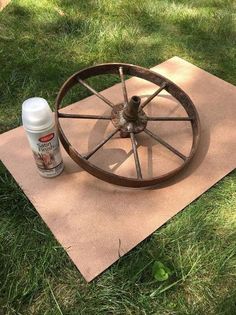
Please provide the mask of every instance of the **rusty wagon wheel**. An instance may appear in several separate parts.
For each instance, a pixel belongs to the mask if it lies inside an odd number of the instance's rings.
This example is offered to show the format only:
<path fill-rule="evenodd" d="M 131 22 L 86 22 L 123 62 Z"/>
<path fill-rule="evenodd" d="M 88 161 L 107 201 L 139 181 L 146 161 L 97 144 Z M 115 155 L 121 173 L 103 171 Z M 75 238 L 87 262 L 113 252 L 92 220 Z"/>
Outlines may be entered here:
<path fill-rule="evenodd" d="M 200 123 L 198 114 L 193 103 L 187 94 L 174 83 L 159 74 L 152 71 L 135 65 L 120 63 L 109 63 L 94 66 L 84 69 L 74 74 L 64 83 L 59 92 L 56 101 L 56 107 L 55 116 L 58 132 L 62 145 L 73 160 L 86 171 L 98 178 L 104 181 L 121 186 L 132 187 L 146 187 L 155 185 L 164 181 L 174 176 L 184 169 L 192 159 L 197 150 L 200 134 Z M 121 176 L 102 169 L 91 163 L 88 159 L 93 155 L 119 131 L 120 137 L 130 137 L 134 158 L 137 176 L 137 178 Z M 63 131 L 60 121 L 61 118 L 94 119 L 111 120 L 115 130 L 99 143 L 89 152 L 85 155 L 81 155 L 71 144 Z M 136 142 L 136 134 L 141 133 L 142 131 L 165 147 L 183 161 L 181 165 L 165 174 L 157 177 L 143 178 Z M 80 84 L 106 103 L 111 109 L 111 115 L 92 115 L 66 114 L 59 111 L 62 100 L 69 90 L 76 84 Z M 190 153 L 187 157 L 159 136 L 148 129 L 147 125 L 149 121 L 190 121 L 192 129 L 192 144 Z M 180 102 L 188 115 L 185 117 L 150 117 L 144 112 L 144 108 L 164 89 L 171 95 Z M 84 81 L 87 79 L 101 74 L 116 74 L 120 77 L 124 99 L 122 104 L 114 104 Z M 152 82 L 158 86 L 157 90 L 142 103 L 140 97 L 135 95 L 129 98 L 127 92 L 124 75 L 134 76 Z"/>

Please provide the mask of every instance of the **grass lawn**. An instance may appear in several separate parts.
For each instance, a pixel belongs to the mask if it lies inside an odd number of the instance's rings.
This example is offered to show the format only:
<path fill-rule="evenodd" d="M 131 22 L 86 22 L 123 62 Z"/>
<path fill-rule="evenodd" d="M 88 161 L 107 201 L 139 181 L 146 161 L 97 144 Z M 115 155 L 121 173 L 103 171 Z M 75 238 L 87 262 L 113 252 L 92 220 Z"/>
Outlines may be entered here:
<path fill-rule="evenodd" d="M 15 182 L 1 164 L 0 169 L 0 314 L 82 314 L 86 315 L 113 314 L 134 314 L 178 315 L 220 314 L 231 315 L 236 314 L 236 172 L 232 173 L 157 231 L 149 238 L 90 284 L 86 283 Z M 21 125 L 21 105 L 23 100 L 34 95 L 45 97 L 53 106 L 58 89 L 67 77 L 78 70 L 96 63 L 118 61 L 138 64 L 145 67 L 151 67 L 175 55 L 195 64 L 231 83 L 236 84 L 236 43 L 235 2 L 231 0 L 94 0 L 67 1 L 63 0 L 13 0 L 0 14 L 0 133 Z M 152 268 L 155 261 L 160 261 L 172 271 L 167 281 L 159 282 L 153 277 Z M 113 84 L 113 78 L 103 82 L 97 82 L 100 89 Z M 82 92 L 76 95 L 77 99 L 87 95 Z"/>

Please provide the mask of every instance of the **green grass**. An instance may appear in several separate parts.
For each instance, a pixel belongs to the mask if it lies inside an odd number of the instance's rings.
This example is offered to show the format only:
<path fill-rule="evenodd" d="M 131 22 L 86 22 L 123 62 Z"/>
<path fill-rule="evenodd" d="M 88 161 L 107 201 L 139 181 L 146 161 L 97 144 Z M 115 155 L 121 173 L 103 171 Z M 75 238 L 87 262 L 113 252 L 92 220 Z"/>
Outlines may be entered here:
<path fill-rule="evenodd" d="M 236 172 L 230 175 L 158 230 L 154 234 L 90 284 L 86 284 L 73 264 L 42 221 L 30 203 L 4 167 L 0 167 L 0 314 L 135 314 L 178 315 L 219 314 L 232 315 L 236 313 Z M 149 67 L 177 55 L 232 83 L 236 84 L 236 42 L 235 3 L 231 0 L 200 0 L 196 1 L 140 0 L 84 0 L 76 1 L 54 0 L 14 0 L 0 14 L 0 131 L 3 132 L 20 125 L 21 102 L 25 99 L 35 95 L 45 97 L 53 105 L 58 90 L 64 80 L 75 71 L 96 63 L 116 61 L 127 62 Z M 155 281 L 152 272 L 153 262 L 159 260 L 172 270 L 172 275 L 164 282 Z M 102 89 L 114 83 L 115 79 L 111 78 L 103 82 L 96 81 L 98 88 Z M 82 90 L 75 95 L 78 99 L 87 94 Z"/>

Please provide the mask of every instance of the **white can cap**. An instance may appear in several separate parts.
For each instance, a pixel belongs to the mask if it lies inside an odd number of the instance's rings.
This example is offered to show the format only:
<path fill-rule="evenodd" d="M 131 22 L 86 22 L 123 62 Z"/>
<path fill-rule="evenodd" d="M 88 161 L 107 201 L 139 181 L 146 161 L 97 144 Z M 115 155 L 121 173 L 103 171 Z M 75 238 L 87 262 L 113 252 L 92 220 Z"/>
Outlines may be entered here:
<path fill-rule="evenodd" d="M 23 102 L 22 107 L 22 120 L 24 128 L 30 130 L 34 130 L 34 131 L 48 128 L 53 125 L 53 114 L 46 100 L 42 98 L 38 97 L 34 97 L 28 99 Z"/>

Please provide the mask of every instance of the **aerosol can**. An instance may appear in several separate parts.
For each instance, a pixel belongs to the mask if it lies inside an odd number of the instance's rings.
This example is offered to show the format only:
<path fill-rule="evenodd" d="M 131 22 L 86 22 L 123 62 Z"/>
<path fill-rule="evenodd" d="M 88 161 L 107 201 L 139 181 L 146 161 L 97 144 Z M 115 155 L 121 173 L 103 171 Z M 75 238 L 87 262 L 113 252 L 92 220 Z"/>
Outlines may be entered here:
<path fill-rule="evenodd" d="M 23 126 L 26 132 L 28 139 L 30 145 L 32 150 L 39 174 L 44 177 L 54 177 L 58 175 L 62 172 L 64 167 L 62 159 L 60 150 L 58 137 L 56 131 L 54 117 L 52 112 L 46 100 L 42 98 L 38 97 L 34 97 L 28 99 L 23 102 L 22 107 L 22 118 Z"/>

